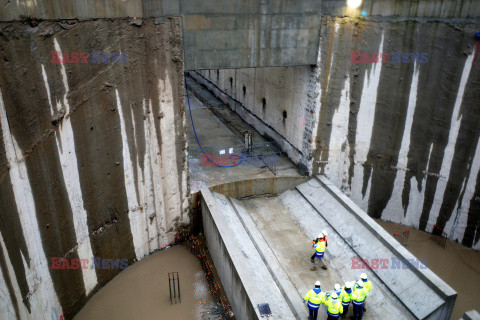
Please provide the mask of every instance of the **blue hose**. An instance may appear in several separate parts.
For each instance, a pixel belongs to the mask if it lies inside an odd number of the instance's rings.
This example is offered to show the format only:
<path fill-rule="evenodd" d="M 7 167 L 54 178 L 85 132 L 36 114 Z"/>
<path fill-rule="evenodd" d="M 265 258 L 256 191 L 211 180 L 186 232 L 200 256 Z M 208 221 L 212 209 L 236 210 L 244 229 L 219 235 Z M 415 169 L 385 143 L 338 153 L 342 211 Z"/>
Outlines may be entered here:
<path fill-rule="evenodd" d="M 184 79 L 186 92 L 189 111 L 193 130 L 197 143 L 199 146 L 202 152 L 211 163 L 218 167 L 235 167 L 241 164 L 243 160 L 243 157 L 246 151 L 246 150 L 240 155 L 231 155 L 230 154 L 229 159 L 233 159 L 233 157 L 237 157 L 241 161 L 233 165 L 223 166 L 218 164 L 211 160 L 209 156 L 206 154 L 201 145 L 198 138 L 195 128 L 192 115 L 190 103 L 189 98 L 187 82 L 186 75 L 186 71 L 184 74 Z"/>

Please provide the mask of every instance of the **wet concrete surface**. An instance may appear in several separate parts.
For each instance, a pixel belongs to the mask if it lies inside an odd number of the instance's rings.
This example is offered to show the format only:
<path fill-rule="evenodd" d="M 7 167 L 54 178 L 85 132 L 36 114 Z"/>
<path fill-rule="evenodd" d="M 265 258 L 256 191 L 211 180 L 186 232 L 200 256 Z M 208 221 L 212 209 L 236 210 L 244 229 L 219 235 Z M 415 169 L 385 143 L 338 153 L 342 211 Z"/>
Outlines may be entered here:
<path fill-rule="evenodd" d="M 221 158 L 220 150 L 225 150 L 225 154 L 229 155 L 229 149 L 234 147 L 234 154 L 241 155 L 244 142 L 242 134 L 247 130 L 253 134 L 253 143 L 264 144 L 269 142 L 220 101 L 193 81 L 189 81 L 188 85 L 190 89 L 189 94 L 191 110 L 196 132 L 200 143 L 207 154 Z M 271 149 L 266 150 L 265 163 L 258 160 L 245 160 L 237 167 L 215 167 L 204 158 L 202 164 L 202 154 L 195 137 L 189 115 L 187 115 L 187 128 L 189 151 L 189 171 L 191 192 L 195 193 L 202 188 L 239 180 L 258 178 L 266 178 L 278 176 L 299 176 L 295 165 L 285 156 L 274 156 Z M 202 100 L 209 99 L 209 105 L 215 105 L 216 113 L 221 114 L 221 118 L 217 117 L 196 95 L 193 91 L 202 96 Z M 276 170 L 272 171 L 270 167 L 272 163 L 276 163 Z"/>
<path fill-rule="evenodd" d="M 108 320 L 112 319 L 119 320 L 143 319 L 168 320 L 174 319 L 183 320 L 205 320 L 222 319 L 214 315 L 216 308 L 216 304 L 209 292 L 205 277 L 198 259 L 184 247 L 179 245 L 154 254 L 144 259 L 122 272 L 92 297 L 76 316 L 73 320 Z M 169 297 L 168 272 L 178 272 L 180 280 L 181 302 L 174 304 L 170 303 Z"/>
<path fill-rule="evenodd" d="M 445 248 L 443 248 L 431 240 L 431 235 L 428 233 L 396 224 L 384 221 L 377 221 L 385 230 L 392 234 L 406 230 L 409 230 L 409 237 L 406 248 L 419 259 L 427 259 L 429 268 L 452 287 L 456 290 L 458 294 L 454 309 L 452 314 L 451 319 L 459 319 L 467 311 L 474 309 L 479 309 L 480 303 L 480 297 L 478 294 L 478 287 L 480 284 L 480 252 L 473 250 L 451 241 L 447 241 Z"/>

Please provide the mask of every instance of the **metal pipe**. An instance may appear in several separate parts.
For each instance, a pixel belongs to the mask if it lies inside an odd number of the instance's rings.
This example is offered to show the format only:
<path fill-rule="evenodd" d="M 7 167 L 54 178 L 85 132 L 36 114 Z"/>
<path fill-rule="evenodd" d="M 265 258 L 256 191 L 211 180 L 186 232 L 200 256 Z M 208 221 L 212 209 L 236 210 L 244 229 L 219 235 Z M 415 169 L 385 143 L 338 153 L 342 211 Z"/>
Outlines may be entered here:
<path fill-rule="evenodd" d="M 173 286 L 174 294 L 175 304 L 176 302 L 176 295 L 175 280 L 175 273 L 172 273 L 173 279 Z"/>
<path fill-rule="evenodd" d="M 170 304 L 172 304 L 172 286 L 170 284 L 170 272 L 168 275 L 168 291 L 170 291 Z"/>
<path fill-rule="evenodd" d="M 181 302 L 180 288 L 179 277 L 178 272 L 177 271 L 177 277 L 178 291 L 179 301 Z"/>

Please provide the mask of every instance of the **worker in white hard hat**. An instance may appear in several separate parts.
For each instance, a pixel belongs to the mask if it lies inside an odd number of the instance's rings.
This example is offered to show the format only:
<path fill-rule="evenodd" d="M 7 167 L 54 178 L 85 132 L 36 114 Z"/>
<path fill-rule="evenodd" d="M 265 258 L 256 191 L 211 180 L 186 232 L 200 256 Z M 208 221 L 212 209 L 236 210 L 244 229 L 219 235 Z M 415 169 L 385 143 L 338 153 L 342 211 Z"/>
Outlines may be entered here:
<path fill-rule="evenodd" d="M 363 287 L 363 281 L 359 280 L 361 281 L 357 281 L 355 288 L 353 291 L 352 296 L 352 301 L 353 305 L 354 315 L 353 319 L 356 320 L 362 320 L 363 314 L 363 307 L 364 301 L 368 295 L 368 291 L 367 289 Z"/>
<path fill-rule="evenodd" d="M 312 241 L 315 251 L 311 258 L 311 262 L 314 263 L 315 261 L 315 257 L 319 258 L 322 264 L 322 269 L 327 269 L 327 267 L 324 260 L 324 255 L 327 245 L 326 235 L 322 232 L 318 235 L 317 239 Z M 314 265 L 310 270 L 313 271 L 317 269 Z"/>
<path fill-rule="evenodd" d="M 372 288 L 372 283 L 368 280 L 367 275 L 366 273 L 362 273 L 360 276 L 360 280 L 359 281 L 363 282 L 363 286 L 370 294 L 370 292 Z M 363 311 L 366 311 L 366 301 L 365 299 L 363 306 Z"/>
<path fill-rule="evenodd" d="M 317 320 L 318 314 L 318 310 L 321 304 L 323 304 L 325 300 L 325 295 L 321 290 L 321 286 L 320 281 L 316 281 L 315 286 L 314 288 L 307 292 L 303 300 L 305 304 L 306 303 L 307 303 L 309 310 L 309 319 L 312 320 Z"/>
<path fill-rule="evenodd" d="M 348 312 L 348 309 L 351 301 L 351 297 L 353 292 L 352 287 L 352 283 L 350 282 L 345 282 L 345 284 L 340 295 L 340 300 L 342 301 L 343 311 L 342 315 L 340 316 L 343 318 L 345 318 Z"/>
<path fill-rule="evenodd" d="M 342 290 L 341 286 L 338 283 L 334 285 L 334 290 L 333 290 L 330 292 L 326 293 L 327 298 L 329 297 L 334 293 L 336 293 L 338 297 L 340 297 Z"/>
<path fill-rule="evenodd" d="M 327 320 L 337 320 L 343 312 L 343 307 L 340 299 L 336 292 L 334 291 L 328 299 L 326 299 L 325 304 L 327 307 L 327 312 L 328 316 Z"/>

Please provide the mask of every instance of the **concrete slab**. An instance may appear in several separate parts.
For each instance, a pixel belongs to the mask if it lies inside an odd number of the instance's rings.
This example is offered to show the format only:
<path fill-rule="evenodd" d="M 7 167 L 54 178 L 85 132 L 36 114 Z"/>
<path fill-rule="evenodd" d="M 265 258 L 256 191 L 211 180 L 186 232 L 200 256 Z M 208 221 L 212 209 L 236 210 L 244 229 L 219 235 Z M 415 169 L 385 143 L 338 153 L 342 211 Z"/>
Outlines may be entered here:
<path fill-rule="evenodd" d="M 215 263 L 230 301 L 240 317 L 247 310 L 267 297 L 272 300 L 271 307 L 283 316 L 287 315 L 299 319 L 305 319 L 307 310 L 301 303 L 303 295 L 312 287 L 315 281 L 320 280 L 324 291 L 333 291 L 334 284 L 357 280 L 363 271 L 367 274 L 374 288 L 367 300 L 367 311 L 363 319 L 434 319 L 443 320 L 449 318 L 456 295 L 455 291 L 429 270 L 411 268 L 416 258 L 409 252 L 323 177 L 316 177 L 278 195 L 270 197 L 250 197 L 254 188 L 245 182 L 243 188 L 224 188 L 227 196 L 202 188 L 202 213 L 207 241 Z M 328 270 L 318 269 L 312 272 L 310 258 L 313 252 L 311 241 L 323 229 L 328 231 L 328 244 L 326 256 Z M 386 264 L 363 268 L 356 259 L 385 259 Z M 326 317 L 326 309 L 321 307 L 320 318 Z M 228 290 L 245 293 L 228 295 Z M 235 308 L 236 300 L 241 301 L 241 306 Z M 239 200 L 228 196 L 246 197 Z M 410 263 L 399 259 L 412 259 Z"/>
<path fill-rule="evenodd" d="M 291 310 L 289 305 L 285 299 L 262 258 L 239 219 L 231 204 L 225 196 L 211 191 L 205 188 L 202 192 L 202 214 L 206 239 L 212 257 L 228 298 L 231 304 L 237 319 L 262 319 L 256 305 L 263 303 L 269 303 L 275 319 L 297 319 Z"/>
<path fill-rule="evenodd" d="M 479 314 L 476 310 L 472 310 L 467 312 L 466 312 L 460 320 L 480 320 L 480 312 Z"/>
<path fill-rule="evenodd" d="M 242 154 L 244 141 L 241 137 L 244 131 L 248 130 L 254 134 L 254 143 L 267 143 L 263 137 L 209 92 L 192 80 L 188 80 L 190 103 L 193 119 L 198 138 L 206 153 L 221 159 L 220 150 L 224 150 L 225 154 L 229 155 L 229 149 L 234 147 L 234 154 Z M 277 164 L 275 173 L 258 161 L 247 160 L 237 167 L 226 167 L 206 166 L 211 164 L 202 159 L 202 153 L 198 146 L 189 115 L 187 116 L 187 130 L 189 141 L 189 169 L 191 193 L 195 193 L 204 187 L 209 187 L 239 180 L 258 178 L 270 178 L 278 176 L 299 176 L 296 168 L 286 156 L 279 156 L 274 159 Z M 223 114 L 225 120 L 220 119 L 210 111 L 211 107 L 217 109 L 219 113 Z"/>
<path fill-rule="evenodd" d="M 268 241 L 268 245 L 274 253 L 281 266 L 289 276 L 296 288 L 297 293 L 302 296 L 312 287 L 315 281 L 320 280 L 322 284 L 322 290 L 329 291 L 333 290 L 335 282 L 342 285 L 347 281 L 356 280 L 362 270 L 351 270 L 351 256 L 356 255 L 348 245 L 311 206 L 297 190 L 289 190 L 278 197 L 268 198 L 258 198 L 243 200 L 244 205 L 258 229 Z M 415 319 L 393 296 L 389 290 L 374 278 L 370 277 L 375 287 L 375 291 L 369 299 L 369 308 L 363 319 Z M 324 270 L 319 268 L 315 271 L 310 271 L 311 266 L 310 257 L 313 252 L 311 241 L 322 229 L 327 229 L 329 233 L 329 244 L 327 250 L 326 260 L 329 270 Z M 320 319 L 326 318 L 326 309 L 321 307 Z M 353 315 L 351 306 L 349 316 Z"/>
<path fill-rule="evenodd" d="M 269 245 L 270 239 L 265 238 L 241 201 L 235 199 L 229 198 L 235 210 L 243 225 L 266 265 L 273 277 L 275 282 L 280 289 L 290 307 L 297 319 L 304 319 L 308 317 L 308 313 L 302 301 L 303 296 L 296 288 L 292 282 L 291 278 L 284 269 L 281 263 Z"/>
<path fill-rule="evenodd" d="M 318 178 L 296 187 L 308 202 L 315 208 L 362 259 L 390 259 L 391 263 L 387 268 L 376 268 L 369 271 L 379 277 L 399 300 L 407 308 L 419 319 L 449 319 L 456 296 L 456 292 L 430 270 L 420 268 L 413 263 L 402 263 L 395 265 L 394 260 L 404 259 L 415 262 L 416 258 L 348 198 L 337 188 L 332 185 L 325 177 L 318 176 Z"/>

